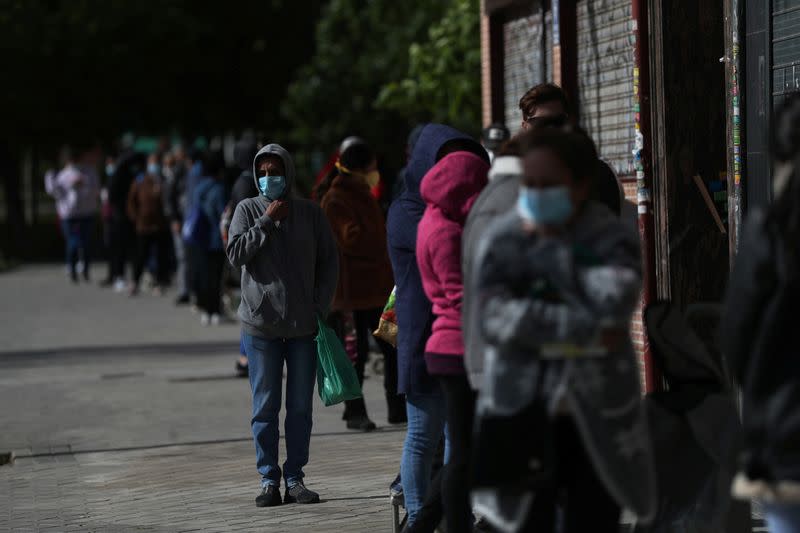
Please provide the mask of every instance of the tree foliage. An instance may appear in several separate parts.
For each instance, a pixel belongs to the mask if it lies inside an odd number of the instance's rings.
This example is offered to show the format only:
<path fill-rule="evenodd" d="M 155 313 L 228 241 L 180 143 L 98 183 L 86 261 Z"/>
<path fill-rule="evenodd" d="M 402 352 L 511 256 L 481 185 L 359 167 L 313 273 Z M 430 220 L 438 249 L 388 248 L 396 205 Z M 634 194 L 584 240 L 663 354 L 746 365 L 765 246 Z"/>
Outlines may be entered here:
<path fill-rule="evenodd" d="M 170 129 L 186 131 L 218 131 L 249 126 L 280 127 L 277 109 L 296 66 L 307 61 L 313 50 L 312 31 L 322 0 L 242 0 L 226 3 L 186 0 L 138 1 L 72 0 L 0 0 L 0 67 L 4 73 L 0 96 L 4 111 L 0 127 L 0 141 L 23 143 L 66 142 L 85 136 L 100 140 L 128 129 L 157 133 Z"/>
<path fill-rule="evenodd" d="M 448 2 L 420 0 L 331 0 L 325 8 L 316 28 L 316 52 L 309 64 L 302 68 L 289 88 L 282 106 L 283 117 L 289 122 L 291 142 L 307 150 L 333 150 L 345 136 L 356 134 L 367 138 L 385 158 L 400 160 L 405 138 L 416 117 L 405 115 L 402 111 L 375 106 L 377 98 L 386 81 L 401 79 L 409 74 L 409 48 L 416 42 L 424 41 L 431 26 L 440 20 Z"/>
<path fill-rule="evenodd" d="M 446 123 L 476 135 L 480 127 L 480 55 L 479 0 L 452 0 L 443 17 L 429 29 L 427 39 L 422 42 L 411 44 L 409 51 L 409 67 L 407 76 L 400 80 L 387 83 L 382 89 L 377 100 L 378 109 L 392 110 L 420 121 L 427 120 Z"/>

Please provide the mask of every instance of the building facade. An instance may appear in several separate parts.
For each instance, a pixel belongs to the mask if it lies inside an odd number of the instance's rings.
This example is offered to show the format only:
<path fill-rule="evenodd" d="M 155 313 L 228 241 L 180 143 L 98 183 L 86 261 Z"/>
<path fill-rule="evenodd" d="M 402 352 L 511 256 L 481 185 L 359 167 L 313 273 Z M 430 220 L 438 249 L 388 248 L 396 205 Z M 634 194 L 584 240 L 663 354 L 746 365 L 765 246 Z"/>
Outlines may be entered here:
<path fill-rule="evenodd" d="M 481 30 L 484 123 L 503 122 L 514 133 L 522 123 L 517 103 L 527 89 L 546 80 L 560 84 L 570 96 L 576 121 L 593 136 L 601 157 L 613 167 L 623 183 L 627 199 L 637 203 L 645 264 L 645 302 L 666 298 L 684 307 L 697 303 L 721 301 L 747 209 L 770 202 L 772 173 L 769 151 L 770 118 L 774 107 L 791 91 L 800 90 L 800 0 L 705 0 L 701 2 L 669 2 L 665 0 L 483 0 Z M 647 370 L 647 337 L 637 316 L 633 334 Z"/>

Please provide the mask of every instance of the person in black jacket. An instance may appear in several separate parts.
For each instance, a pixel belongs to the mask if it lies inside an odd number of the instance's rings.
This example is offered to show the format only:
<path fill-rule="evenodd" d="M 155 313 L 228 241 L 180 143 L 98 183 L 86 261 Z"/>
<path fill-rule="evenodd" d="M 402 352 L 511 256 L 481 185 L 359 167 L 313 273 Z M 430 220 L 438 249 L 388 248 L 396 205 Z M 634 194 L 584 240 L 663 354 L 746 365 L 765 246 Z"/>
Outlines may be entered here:
<path fill-rule="evenodd" d="M 110 207 L 109 222 L 109 280 L 113 282 L 115 291 L 120 292 L 126 290 L 125 273 L 125 265 L 127 259 L 133 262 L 135 237 L 133 225 L 127 215 L 128 194 L 135 177 L 145 169 L 145 155 L 131 149 L 132 141 L 127 141 L 129 148 L 125 148 L 113 164 L 107 166 L 108 203 Z"/>
<path fill-rule="evenodd" d="M 800 360 L 794 330 L 800 311 L 800 93 L 795 93 L 786 100 L 776 115 L 774 137 L 775 172 L 773 181 L 774 201 L 768 208 L 753 208 L 747 222 L 727 295 L 724 315 L 721 322 L 723 351 L 743 390 L 743 423 L 745 434 L 745 449 L 741 463 L 741 471 L 734 481 L 733 495 L 746 500 L 755 499 L 764 504 L 770 532 L 777 533 L 800 531 Z"/>
<path fill-rule="evenodd" d="M 187 270 L 187 258 L 186 247 L 181 232 L 186 206 L 186 182 L 187 166 L 185 152 L 180 145 L 164 156 L 163 170 L 165 179 L 165 212 L 170 222 L 170 230 L 174 251 L 178 294 L 176 300 L 177 306 L 190 303 L 190 294 Z"/>
<path fill-rule="evenodd" d="M 228 231 L 233 214 L 240 202 L 248 198 L 252 198 L 259 195 L 252 172 L 252 163 L 258 151 L 258 145 L 254 138 L 246 135 L 234 147 L 234 159 L 241 172 L 233 186 L 228 204 L 223 214 L 220 230 L 223 238 L 223 242 L 227 245 Z M 235 365 L 236 373 L 238 377 L 248 377 L 249 370 L 247 357 L 245 349 L 244 340 L 240 340 L 239 355 Z M 237 268 L 232 265 L 228 265 L 233 271 L 230 277 L 238 283 L 241 278 L 241 268 Z"/>

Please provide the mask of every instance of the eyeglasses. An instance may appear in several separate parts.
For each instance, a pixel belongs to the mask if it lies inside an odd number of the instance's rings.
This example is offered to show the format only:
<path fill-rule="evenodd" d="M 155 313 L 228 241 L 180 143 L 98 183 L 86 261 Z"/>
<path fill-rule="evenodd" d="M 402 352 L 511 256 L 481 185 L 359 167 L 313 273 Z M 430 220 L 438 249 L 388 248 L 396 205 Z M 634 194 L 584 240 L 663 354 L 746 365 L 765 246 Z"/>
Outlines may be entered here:
<path fill-rule="evenodd" d="M 554 128 L 562 127 L 567 124 L 569 117 L 566 113 L 556 115 L 534 116 L 526 116 L 524 120 L 530 127 L 535 129 L 545 127 L 556 127 Z"/>

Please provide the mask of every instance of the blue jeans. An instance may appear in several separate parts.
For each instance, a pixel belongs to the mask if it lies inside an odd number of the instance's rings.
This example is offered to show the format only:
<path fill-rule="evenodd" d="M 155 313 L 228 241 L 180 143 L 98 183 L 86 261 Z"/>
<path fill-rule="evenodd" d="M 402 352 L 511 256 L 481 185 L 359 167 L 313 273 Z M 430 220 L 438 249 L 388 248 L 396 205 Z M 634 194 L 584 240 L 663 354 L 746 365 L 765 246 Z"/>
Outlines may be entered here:
<path fill-rule="evenodd" d="M 764 508 L 768 529 L 770 533 L 800 533 L 800 504 L 766 504 Z"/>
<path fill-rule="evenodd" d="M 80 251 L 83 255 L 84 272 L 88 274 L 91 259 L 92 245 L 92 239 L 94 228 L 94 216 L 90 216 L 69 218 L 61 221 L 63 234 L 66 245 L 66 262 L 72 273 L 76 272 L 76 268 L 79 258 Z"/>
<path fill-rule="evenodd" d="M 408 523 L 412 524 L 423 505 L 431 481 L 432 463 L 441 438 L 445 432 L 446 407 L 443 394 L 438 391 L 428 394 L 410 393 L 406 395 L 406 407 L 408 420 L 406 437 L 401 460 L 401 477 L 406 509 L 408 516 Z M 446 445 L 445 462 L 447 458 L 449 445 Z"/>
<path fill-rule="evenodd" d="M 309 462 L 309 445 L 312 427 L 312 411 L 317 359 L 316 347 L 313 336 L 288 339 L 266 339 L 241 332 L 248 360 L 249 376 L 253 397 L 253 404 L 251 425 L 255 444 L 258 470 L 262 477 L 262 486 L 272 485 L 280 486 L 281 470 L 278 464 L 279 438 L 279 414 L 281 405 L 284 360 L 286 363 L 286 401 L 285 434 L 287 457 L 283 467 L 283 474 L 288 488 L 304 479 L 303 467 Z"/>

